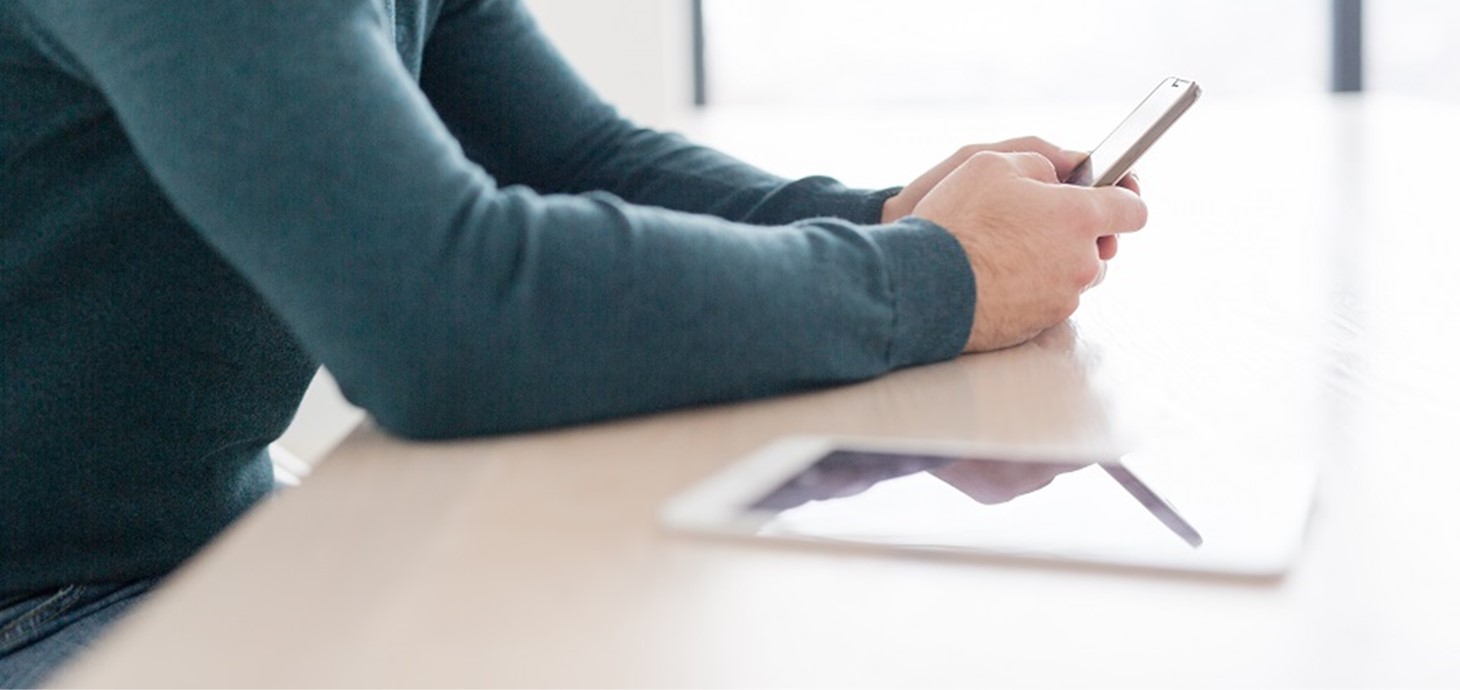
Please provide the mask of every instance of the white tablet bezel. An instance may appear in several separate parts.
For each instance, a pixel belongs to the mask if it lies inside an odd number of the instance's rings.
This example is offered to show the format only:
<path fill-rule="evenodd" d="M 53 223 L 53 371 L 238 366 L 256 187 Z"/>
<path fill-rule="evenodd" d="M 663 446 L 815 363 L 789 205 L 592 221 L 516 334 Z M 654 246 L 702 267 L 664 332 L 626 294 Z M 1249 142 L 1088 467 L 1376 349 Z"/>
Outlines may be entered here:
<path fill-rule="evenodd" d="M 998 558 L 1261 577 L 1276 577 L 1287 573 L 1300 549 L 1314 492 L 1315 476 L 1311 469 L 1296 463 L 1275 463 L 1263 468 L 1263 505 L 1233 505 L 1232 511 L 1266 510 L 1273 527 L 1261 527 L 1259 536 L 1238 553 L 1221 551 L 1225 545 L 1202 546 L 1208 550 L 1199 558 L 1133 557 L 1129 555 L 1067 554 L 970 547 L 911 547 L 805 537 L 756 535 L 771 515 L 745 509 L 833 450 L 844 450 L 990 458 L 1031 462 L 1123 464 L 1118 453 L 1092 459 L 1089 454 L 1070 451 L 997 446 L 957 441 L 875 439 L 825 436 L 793 436 L 776 440 L 676 495 L 660 510 L 661 523 L 672 529 L 705 534 L 747 537 L 759 541 L 785 541 L 862 547 L 885 551 L 932 551 L 985 558 Z M 1253 535 L 1253 526 L 1248 526 L 1246 534 Z"/>

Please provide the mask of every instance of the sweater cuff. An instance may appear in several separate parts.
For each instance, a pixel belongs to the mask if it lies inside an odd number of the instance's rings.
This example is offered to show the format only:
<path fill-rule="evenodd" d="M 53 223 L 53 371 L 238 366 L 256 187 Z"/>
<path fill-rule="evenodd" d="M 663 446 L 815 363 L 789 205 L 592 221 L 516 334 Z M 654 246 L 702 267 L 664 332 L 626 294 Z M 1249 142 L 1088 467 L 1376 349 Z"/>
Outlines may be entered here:
<path fill-rule="evenodd" d="M 868 225 L 876 225 L 882 223 L 883 212 L 886 201 L 901 192 L 904 187 L 898 186 L 870 192 L 863 192 L 864 206 L 863 213 L 865 219 L 856 222 Z"/>
<path fill-rule="evenodd" d="M 884 256 L 895 313 L 888 353 L 889 366 L 896 368 L 948 359 L 960 354 L 970 335 L 975 301 L 975 281 L 970 264 L 960 244 L 949 232 L 933 222 L 914 217 L 906 217 L 892 224 L 869 228 L 869 234 Z"/>
<path fill-rule="evenodd" d="M 785 224 L 805 219 L 823 217 L 839 218 L 859 225 L 876 225 L 882 223 L 882 212 L 885 201 L 902 190 L 901 186 L 876 191 L 848 188 L 833 178 L 815 176 L 800 179 L 783 185 L 760 201 L 742 220 L 758 224 Z"/>

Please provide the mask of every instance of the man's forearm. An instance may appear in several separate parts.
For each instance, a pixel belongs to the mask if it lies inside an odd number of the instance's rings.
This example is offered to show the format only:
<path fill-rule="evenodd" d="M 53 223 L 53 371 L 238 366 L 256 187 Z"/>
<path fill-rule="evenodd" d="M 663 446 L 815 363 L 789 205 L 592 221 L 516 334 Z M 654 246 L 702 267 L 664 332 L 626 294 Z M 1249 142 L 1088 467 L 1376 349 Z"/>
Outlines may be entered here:
<path fill-rule="evenodd" d="M 785 180 L 718 151 L 691 143 L 680 136 L 639 127 L 625 119 L 593 93 L 549 43 L 517 0 L 458 0 L 447 7 L 437 22 L 423 61 L 422 87 L 472 159 L 479 162 L 504 185 L 525 184 L 542 193 L 610 192 L 630 202 L 711 215 L 751 224 L 774 225 L 812 217 L 834 217 L 864 224 L 880 223 L 882 203 L 892 193 L 849 189 L 828 178 Z"/>
<path fill-rule="evenodd" d="M 41 26 L 78 59 L 113 107 L 142 161 L 174 206 L 267 300 L 311 352 L 332 369 L 347 395 L 397 432 L 418 436 L 453 436 L 539 427 L 866 378 L 896 367 L 956 355 L 968 334 L 973 279 L 955 240 L 929 222 L 913 220 L 868 229 L 831 218 L 757 230 L 703 215 L 632 206 L 608 197 L 547 195 L 499 184 L 466 156 L 399 63 L 372 2 L 338 3 L 52 3 L 30 0 Z"/>

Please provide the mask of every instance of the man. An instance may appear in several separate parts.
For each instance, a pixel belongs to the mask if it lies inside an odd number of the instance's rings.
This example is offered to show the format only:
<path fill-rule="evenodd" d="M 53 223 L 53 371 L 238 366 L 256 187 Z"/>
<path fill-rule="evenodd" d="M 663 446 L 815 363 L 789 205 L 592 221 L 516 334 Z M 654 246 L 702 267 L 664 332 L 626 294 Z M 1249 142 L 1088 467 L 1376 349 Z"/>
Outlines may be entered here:
<path fill-rule="evenodd" d="M 676 137 L 636 128 L 595 97 L 562 63 L 516 0 L 158 1 L 17 0 L 0 4 L 0 229 L 4 367 L 0 478 L 0 681 L 29 682 L 270 490 L 266 445 L 285 428 L 315 367 L 326 364 L 347 396 L 391 432 L 419 439 L 502 433 L 865 379 L 893 369 L 1015 344 L 1066 318 L 1115 252 L 1114 235 L 1143 225 L 1144 205 L 1129 189 L 1085 189 L 1057 184 L 1080 157 L 1033 138 L 964 149 L 900 191 L 852 191 L 827 178 L 785 181 Z"/>

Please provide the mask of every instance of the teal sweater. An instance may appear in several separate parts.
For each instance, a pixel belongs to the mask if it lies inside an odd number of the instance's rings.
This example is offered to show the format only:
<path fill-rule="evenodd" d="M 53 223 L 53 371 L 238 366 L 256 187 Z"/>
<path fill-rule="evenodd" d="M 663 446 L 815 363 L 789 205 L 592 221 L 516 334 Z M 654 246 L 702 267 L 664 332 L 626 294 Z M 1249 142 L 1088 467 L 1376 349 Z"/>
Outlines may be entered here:
<path fill-rule="evenodd" d="M 850 190 L 827 178 L 783 180 L 676 136 L 635 127 L 597 98 L 562 62 L 516 0 L 95 0 L 5 0 L 0 3 L 0 580 L 0 593 L 157 574 L 174 567 L 270 490 L 266 448 L 288 424 L 315 366 L 328 366 L 346 395 L 391 432 L 417 439 L 511 432 L 866 379 L 895 368 L 953 357 L 968 337 L 973 305 L 973 277 L 955 239 L 934 224 L 912 218 L 877 226 L 885 193 Z"/>

